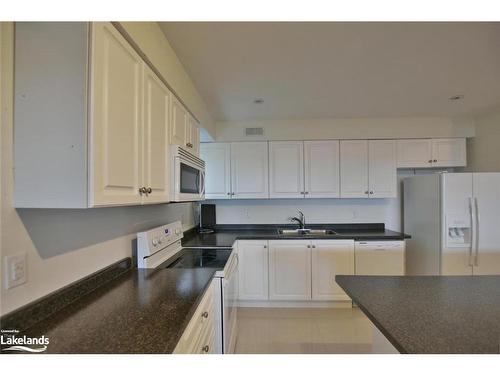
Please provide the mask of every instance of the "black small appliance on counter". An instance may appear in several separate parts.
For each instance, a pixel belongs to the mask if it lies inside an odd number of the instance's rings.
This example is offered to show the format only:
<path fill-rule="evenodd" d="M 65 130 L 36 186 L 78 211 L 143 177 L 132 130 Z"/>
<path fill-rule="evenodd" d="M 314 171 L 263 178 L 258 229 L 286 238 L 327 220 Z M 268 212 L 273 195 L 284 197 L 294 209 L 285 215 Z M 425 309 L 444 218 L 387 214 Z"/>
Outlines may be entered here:
<path fill-rule="evenodd" d="M 200 204 L 200 226 L 199 233 L 213 233 L 216 231 L 214 230 L 216 223 L 216 204 Z"/>

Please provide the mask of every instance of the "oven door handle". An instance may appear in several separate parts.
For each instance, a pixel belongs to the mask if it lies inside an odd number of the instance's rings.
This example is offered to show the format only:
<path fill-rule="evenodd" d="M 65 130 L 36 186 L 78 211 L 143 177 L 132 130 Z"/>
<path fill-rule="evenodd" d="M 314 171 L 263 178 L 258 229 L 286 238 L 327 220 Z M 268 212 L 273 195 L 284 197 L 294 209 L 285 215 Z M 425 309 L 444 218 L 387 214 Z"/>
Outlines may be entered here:
<path fill-rule="evenodd" d="M 229 282 L 236 272 L 238 266 L 239 260 L 237 252 L 236 254 L 235 252 L 234 257 L 230 265 L 227 275 L 224 277 L 227 282 Z"/>

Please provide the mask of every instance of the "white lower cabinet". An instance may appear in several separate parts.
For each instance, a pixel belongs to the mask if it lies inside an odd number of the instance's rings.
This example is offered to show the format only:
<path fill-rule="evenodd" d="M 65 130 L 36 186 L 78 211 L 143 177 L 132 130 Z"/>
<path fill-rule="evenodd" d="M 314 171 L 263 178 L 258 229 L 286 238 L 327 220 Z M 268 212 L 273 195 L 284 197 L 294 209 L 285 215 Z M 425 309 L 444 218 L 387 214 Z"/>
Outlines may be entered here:
<path fill-rule="evenodd" d="M 173 353 L 176 354 L 212 354 L 216 353 L 215 345 L 216 329 L 216 314 L 217 310 L 215 306 L 215 289 L 219 284 L 214 280 L 205 293 L 201 301 L 181 337 Z"/>
<path fill-rule="evenodd" d="M 337 300 L 350 300 L 346 293 L 335 281 L 335 275 L 354 275 L 354 240 L 318 240 L 312 242 L 312 300 L 328 301 Z"/>
<path fill-rule="evenodd" d="M 269 299 L 268 279 L 269 275 L 268 260 L 269 262 L 268 241 L 262 240 L 237 241 L 239 263 L 238 267 L 239 279 L 239 300 L 259 300 L 264 301 Z"/>
<path fill-rule="evenodd" d="M 404 241 L 372 241 L 356 242 L 350 239 L 342 240 L 301 240 L 238 240 L 239 272 L 239 299 L 244 305 L 259 306 L 261 301 L 263 306 L 273 305 L 273 301 L 282 301 L 303 303 L 304 301 L 323 302 L 350 301 L 349 297 L 335 281 L 336 275 L 404 275 L 404 261 L 405 245 Z"/>
<path fill-rule="evenodd" d="M 310 241 L 304 240 L 274 240 L 269 242 L 269 296 L 271 300 L 303 301 L 311 299 L 311 245 Z"/>

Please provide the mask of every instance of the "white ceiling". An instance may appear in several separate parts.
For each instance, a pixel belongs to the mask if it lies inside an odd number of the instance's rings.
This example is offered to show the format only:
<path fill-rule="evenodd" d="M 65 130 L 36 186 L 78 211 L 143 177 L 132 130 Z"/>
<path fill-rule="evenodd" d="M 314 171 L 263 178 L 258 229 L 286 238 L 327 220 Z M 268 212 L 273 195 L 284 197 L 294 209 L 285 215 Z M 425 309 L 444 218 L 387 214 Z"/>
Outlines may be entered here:
<path fill-rule="evenodd" d="M 207 104 L 215 119 L 219 121 L 319 118 L 456 115 L 475 112 L 500 104 L 500 23 L 169 23 L 160 25 Z M 452 102 L 447 98 L 457 94 L 465 95 L 463 100 Z M 254 98 L 264 98 L 264 104 L 253 104 Z"/>

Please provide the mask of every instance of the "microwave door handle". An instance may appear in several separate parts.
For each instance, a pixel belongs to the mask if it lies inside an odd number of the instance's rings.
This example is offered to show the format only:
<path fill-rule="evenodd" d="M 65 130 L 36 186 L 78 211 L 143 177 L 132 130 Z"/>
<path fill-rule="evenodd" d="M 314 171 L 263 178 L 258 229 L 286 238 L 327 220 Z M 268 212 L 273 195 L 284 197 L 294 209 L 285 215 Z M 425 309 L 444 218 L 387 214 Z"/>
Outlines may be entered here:
<path fill-rule="evenodd" d="M 199 191 L 200 191 L 200 195 L 204 195 L 205 193 L 205 172 L 203 169 L 200 173 L 200 177 L 201 185 Z"/>

